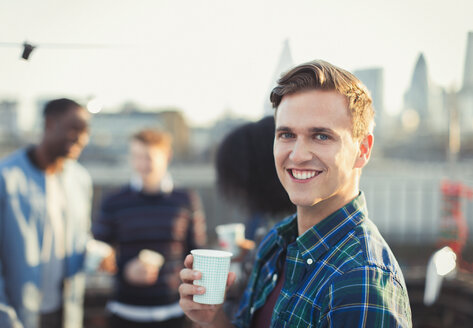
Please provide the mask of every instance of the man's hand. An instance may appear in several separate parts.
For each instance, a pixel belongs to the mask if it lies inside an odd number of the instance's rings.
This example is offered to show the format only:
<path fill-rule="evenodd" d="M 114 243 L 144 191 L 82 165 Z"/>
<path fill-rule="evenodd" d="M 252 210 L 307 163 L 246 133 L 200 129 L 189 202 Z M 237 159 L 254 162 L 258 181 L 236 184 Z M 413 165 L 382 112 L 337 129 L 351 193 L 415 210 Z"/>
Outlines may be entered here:
<path fill-rule="evenodd" d="M 136 257 L 131 260 L 125 265 L 124 272 L 124 276 L 127 281 L 131 284 L 141 286 L 145 286 L 154 284 L 157 280 L 159 272 L 158 266 L 147 263 L 143 261 Z"/>
<path fill-rule="evenodd" d="M 192 269 L 193 259 L 193 255 L 188 255 L 184 261 L 185 268 L 181 270 L 180 277 L 183 283 L 179 286 L 180 300 L 179 304 L 188 318 L 201 326 L 216 327 L 232 327 L 228 319 L 223 312 L 222 307 L 223 304 L 215 305 L 200 304 L 193 301 L 193 294 L 205 294 L 205 288 L 200 286 L 193 285 L 193 281 L 201 279 L 201 273 Z M 234 272 L 229 272 L 227 280 L 227 290 L 234 282 L 236 277 Z"/>
<path fill-rule="evenodd" d="M 102 260 L 99 266 L 99 271 L 103 271 L 112 274 L 116 273 L 117 269 L 116 264 L 115 252 L 113 250 L 112 252 Z"/>

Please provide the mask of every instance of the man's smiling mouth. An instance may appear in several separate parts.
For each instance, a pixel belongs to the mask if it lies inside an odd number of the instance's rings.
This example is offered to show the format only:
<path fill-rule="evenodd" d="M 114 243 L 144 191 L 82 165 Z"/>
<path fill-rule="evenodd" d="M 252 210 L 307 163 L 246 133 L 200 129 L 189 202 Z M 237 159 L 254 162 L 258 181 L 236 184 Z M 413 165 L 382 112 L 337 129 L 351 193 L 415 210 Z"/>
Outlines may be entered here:
<path fill-rule="evenodd" d="M 299 180 L 307 180 L 312 178 L 320 174 L 323 171 L 309 170 L 302 170 L 292 169 L 288 169 L 288 171 L 293 178 Z"/>

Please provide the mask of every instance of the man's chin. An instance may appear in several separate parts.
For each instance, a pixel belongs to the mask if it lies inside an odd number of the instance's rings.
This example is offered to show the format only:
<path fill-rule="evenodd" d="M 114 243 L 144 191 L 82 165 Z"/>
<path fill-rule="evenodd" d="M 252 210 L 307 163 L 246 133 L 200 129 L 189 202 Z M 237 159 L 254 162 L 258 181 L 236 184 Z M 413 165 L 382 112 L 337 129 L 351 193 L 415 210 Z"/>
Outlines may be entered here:
<path fill-rule="evenodd" d="M 81 153 L 81 151 L 69 151 L 69 152 L 65 154 L 64 158 L 71 160 L 77 160 L 79 157 Z"/>

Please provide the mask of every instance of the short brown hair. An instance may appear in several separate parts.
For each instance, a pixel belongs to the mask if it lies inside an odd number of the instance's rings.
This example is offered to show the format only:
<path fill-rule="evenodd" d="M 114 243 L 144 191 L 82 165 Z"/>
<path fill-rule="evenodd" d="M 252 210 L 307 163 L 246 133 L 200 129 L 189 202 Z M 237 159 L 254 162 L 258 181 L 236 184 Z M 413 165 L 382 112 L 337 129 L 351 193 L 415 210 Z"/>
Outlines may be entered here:
<path fill-rule="evenodd" d="M 132 140 L 140 141 L 144 144 L 150 146 L 157 146 L 169 149 L 171 149 L 172 139 L 171 135 L 166 132 L 153 129 L 143 129 L 136 133 L 132 136 Z"/>
<path fill-rule="evenodd" d="M 335 90 L 346 97 L 348 101 L 348 108 L 352 118 L 353 129 L 352 132 L 354 138 L 361 138 L 370 133 L 374 126 L 374 110 L 372 104 L 372 100 L 368 90 L 359 79 L 349 72 L 322 60 L 315 60 L 295 67 L 287 72 L 278 80 L 278 84 L 272 91 L 270 97 L 273 106 L 276 111 L 283 97 L 287 95 L 302 91 L 314 89 L 329 90 Z"/>

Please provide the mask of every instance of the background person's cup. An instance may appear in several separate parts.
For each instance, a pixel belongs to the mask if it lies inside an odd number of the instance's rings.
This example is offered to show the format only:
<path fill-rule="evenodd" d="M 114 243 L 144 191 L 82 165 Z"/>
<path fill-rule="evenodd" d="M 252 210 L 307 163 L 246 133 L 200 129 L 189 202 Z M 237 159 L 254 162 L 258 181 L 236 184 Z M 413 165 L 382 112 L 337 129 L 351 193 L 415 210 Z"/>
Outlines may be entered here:
<path fill-rule="evenodd" d="M 144 249 L 139 252 L 138 257 L 141 261 L 150 265 L 155 266 L 159 268 L 161 268 L 164 263 L 164 257 L 158 252 L 152 250 L 146 249 Z"/>
<path fill-rule="evenodd" d="M 234 223 L 230 224 L 219 225 L 215 228 L 217 233 L 218 240 L 219 246 L 222 250 L 230 252 L 235 256 L 238 256 L 240 251 L 239 243 L 245 239 L 245 225 L 241 223 Z"/>
<path fill-rule="evenodd" d="M 86 249 L 85 263 L 84 264 L 86 272 L 94 272 L 98 270 L 100 265 L 104 259 L 110 255 L 113 251 L 112 247 L 106 243 L 96 240 L 92 239 L 87 242 Z"/>
<path fill-rule="evenodd" d="M 194 280 L 194 285 L 197 285 L 205 287 L 205 293 L 203 294 L 193 296 L 193 301 L 197 303 L 206 304 L 222 304 L 224 300 L 227 279 L 230 265 L 231 253 L 226 251 L 202 249 L 191 250 L 193 257 L 193 269 L 201 272 L 203 277 L 199 280 Z"/>

